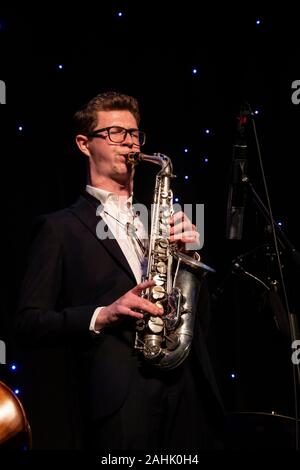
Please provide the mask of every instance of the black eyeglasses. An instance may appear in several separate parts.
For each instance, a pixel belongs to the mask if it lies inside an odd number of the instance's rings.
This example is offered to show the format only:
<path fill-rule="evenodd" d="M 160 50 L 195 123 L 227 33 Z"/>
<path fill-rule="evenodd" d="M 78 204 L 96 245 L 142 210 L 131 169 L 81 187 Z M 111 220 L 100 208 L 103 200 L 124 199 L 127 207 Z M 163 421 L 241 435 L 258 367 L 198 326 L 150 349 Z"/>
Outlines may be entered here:
<path fill-rule="evenodd" d="M 126 139 L 128 133 L 131 137 L 134 143 L 140 146 L 145 145 L 146 136 L 145 132 L 139 130 L 134 128 L 126 129 L 122 127 L 116 126 L 112 126 L 104 128 L 95 130 L 87 135 L 89 137 L 104 138 L 108 137 L 112 143 L 123 143 Z M 98 133 L 106 131 L 107 135 L 103 136 Z"/>

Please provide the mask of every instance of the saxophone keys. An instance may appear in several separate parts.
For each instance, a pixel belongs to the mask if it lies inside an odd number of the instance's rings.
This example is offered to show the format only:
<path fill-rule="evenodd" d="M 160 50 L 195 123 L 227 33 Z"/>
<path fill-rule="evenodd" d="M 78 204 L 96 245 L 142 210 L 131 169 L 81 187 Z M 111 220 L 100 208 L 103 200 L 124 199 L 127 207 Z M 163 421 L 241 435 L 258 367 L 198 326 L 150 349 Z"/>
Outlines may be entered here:
<path fill-rule="evenodd" d="M 169 244 L 167 240 L 161 238 L 159 239 L 158 240 L 158 246 L 161 248 L 165 249 L 167 248 Z"/>
<path fill-rule="evenodd" d="M 145 328 L 146 324 L 144 319 L 138 319 L 136 322 L 136 331 L 143 331 Z"/>
<path fill-rule="evenodd" d="M 157 302 L 156 300 L 155 305 L 163 310 L 164 313 L 164 307 L 162 303 L 158 301 Z"/>
<path fill-rule="evenodd" d="M 167 267 L 165 263 L 161 261 L 157 263 L 156 268 L 157 271 L 162 274 L 166 274 L 167 272 Z"/>
<path fill-rule="evenodd" d="M 163 318 L 158 317 L 150 317 L 149 321 L 148 322 L 148 327 L 152 333 L 158 334 L 159 332 L 160 334 L 164 327 L 164 323 L 162 319 Z"/>
<path fill-rule="evenodd" d="M 157 275 L 153 276 L 153 280 L 155 281 L 157 287 L 158 286 L 163 286 L 166 281 L 164 277 L 163 277 L 159 274 L 155 274 Z"/>
<path fill-rule="evenodd" d="M 152 297 L 152 298 L 156 300 L 165 298 L 165 289 L 161 286 L 157 285 L 155 286 L 154 286 L 151 293 Z"/>
<path fill-rule="evenodd" d="M 160 235 L 160 236 L 164 237 L 168 237 L 169 236 L 170 228 L 169 230 L 169 225 L 167 224 L 162 223 L 159 225 Z"/>
<path fill-rule="evenodd" d="M 154 261 L 157 262 L 157 260 L 163 261 L 163 262 L 167 263 L 168 258 L 165 253 L 161 253 L 157 252 L 154 257 Z"/>

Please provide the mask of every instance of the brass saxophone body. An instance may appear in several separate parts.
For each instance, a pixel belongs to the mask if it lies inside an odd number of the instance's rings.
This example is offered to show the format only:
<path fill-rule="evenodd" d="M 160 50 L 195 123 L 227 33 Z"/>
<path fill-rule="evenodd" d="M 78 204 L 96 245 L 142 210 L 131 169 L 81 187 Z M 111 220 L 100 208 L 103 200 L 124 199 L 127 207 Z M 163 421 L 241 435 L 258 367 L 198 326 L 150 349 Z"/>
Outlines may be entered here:
<path fill-rule="evenodd" d="M 201 262 L 176 250 L 176 244 L 169 242 L 169 228 L 168 219 L 173 213 L 173 196 L 170 183 L 174 176 L 171 159 L 163 154 L 146 155 L 142 153 L 136 152 L 128 155 L 126 160 L 133 165 L 143 160 L 160 165 L 160 170 L 156 176 L 154 196 L 151 218 L 151 229 L 149 245 L 147 273 L 146 278 L 154 280 L 156 284 L 145 291 L 142 296 L 150 301 L 163 308 L 163 316 L 151 316 L 145 312 L 144 318 L 136 322 L 136 329 L 135 348 L 141 352 L 147 362 L 160 369 L 172 369 L 180 365 L 189 354 L 192 340 L 198 299 L 202 281 L 207 272 L 214 270 Z"/>

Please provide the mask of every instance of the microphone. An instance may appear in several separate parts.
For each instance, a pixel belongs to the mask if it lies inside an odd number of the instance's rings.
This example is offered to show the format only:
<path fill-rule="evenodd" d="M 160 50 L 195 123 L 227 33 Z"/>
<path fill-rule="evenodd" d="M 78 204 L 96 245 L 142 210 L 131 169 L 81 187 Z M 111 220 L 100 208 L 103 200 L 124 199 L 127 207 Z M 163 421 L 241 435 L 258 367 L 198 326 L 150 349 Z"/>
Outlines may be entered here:
<path fill-rule="evenodd" d="M 233 155 L 231 169 L 230 181 L 227 206 L 226 238 L 240 240 L 242 239 L 244 213 L 247 191 L 246 184 L 248 180 L 247 173 L 247 153 L 246 128 L 248 121 L 249 111 L 242 108 L 237 119 L 237 136 L 233 148 Z"/>

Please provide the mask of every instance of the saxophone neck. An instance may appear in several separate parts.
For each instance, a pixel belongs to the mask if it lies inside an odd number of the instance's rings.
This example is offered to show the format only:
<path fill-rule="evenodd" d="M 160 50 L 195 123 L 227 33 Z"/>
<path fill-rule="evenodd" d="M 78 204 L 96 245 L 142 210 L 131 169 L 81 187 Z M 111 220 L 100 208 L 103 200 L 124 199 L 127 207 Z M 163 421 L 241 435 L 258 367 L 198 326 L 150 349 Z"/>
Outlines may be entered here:
<path fill-rule="evenodd" d="M 171 160 L 168 156 L 158 153 L 152 155 L 148 155 L 140 152 L 130 152 L 127 156 L 127 160 L 130 164 L 135 165 L 141 161 L 147 161 L 161 166 L 160 174 L 165 176 L 174 177 L 173 173 L 173 168 Z"/>

